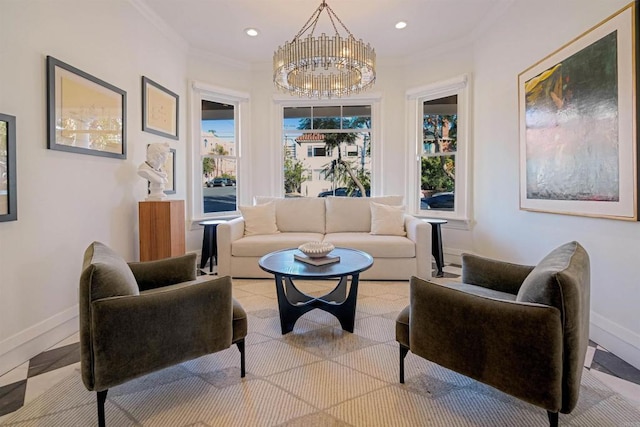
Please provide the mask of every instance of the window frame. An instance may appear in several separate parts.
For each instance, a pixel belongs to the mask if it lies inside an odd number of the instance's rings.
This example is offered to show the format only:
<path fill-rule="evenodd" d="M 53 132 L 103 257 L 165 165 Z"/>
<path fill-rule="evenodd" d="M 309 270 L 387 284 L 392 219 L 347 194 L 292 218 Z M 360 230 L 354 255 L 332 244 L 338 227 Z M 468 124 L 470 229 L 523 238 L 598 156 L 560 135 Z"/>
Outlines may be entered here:
<path fill-rule="evenodd" d="M 273 128 L 272 151 L 274 155 L 271 160 L 277 168 L 274 172 L 273 186 L 271 193 L 276 197 L 284 197 L 284 147 L 282 143 L 283 135 L 284 108 L 296 107 L 355 106 L 367 105 L 371 106 L 371 124 L 370 129 L 372 145 L 370 154 L 371 174 L 370 196 L 380 195 L 376 192 L 380 191 L 378 182 L 381 178 L 382 170 L 382 146 L 381 99 L 381 94 L 367 94 L 369 95 L 352 96 L 347 99 L 339 98 L 324 100 L 294 99 L 290 97 L 274 96 L 272 106 L 273 123 L 277 123 Z M 341 129 L 336 132 L 349 132 L 351 129 Z"/>
<path fill-rule="evenodd" d="M 406 180 L 407 184 L 407 192 L 405 196 L 408 210 L 415 216 L 435 218 L 448 220 L 454 227 L 467 228 L 471 222 L 470 152 L 469 105 L 470 77 L 466 73 L 451 79 L 411 89 L 406 92 L 406 105 L 408 129 L 407 136 L 410 143 L 408 164 Z M 453 211 L 431 210 L 421 210 L 419 197 L 423 140 L 423 103 L 429 101 L 450 96 L 456 95 L 458 100 L 457 123 L 457 138 L 455 192 L 455 203 Z"/>
<path fill-rule="evenodd" d="M 248 194 L 247 187 L 251 181 L 250 173 L 251 167 L 247 165 L 248 157 L 243 155 L 245 146 L 249 143 L 248 138 L 249 133 L 247 127 L 250 122 L 249 115 L 250 108 L 249 101 L 249 95 L 246 93 L 193 81 L 189 92 L 190 142 L 188 146 L 189 163 L 188 196 L 188 216 L 191 222 L 191 229 L 199 227 L 198 223 L 203 220 L 236 217 L 240 215 L 239 206 L 244 203 L 243 195 Z M 202 121 L 202 100 L 214 102 L 229 104 L 234 106 L 234 118 L 236 150 L 234 156 L 215 156 L 235 159 L 236 163 L 236 210 L 232 211 L 204 213 L 202 174 L 202 157 L 214 157 L 212 156 L 202 156 L 200 152 Z"/>

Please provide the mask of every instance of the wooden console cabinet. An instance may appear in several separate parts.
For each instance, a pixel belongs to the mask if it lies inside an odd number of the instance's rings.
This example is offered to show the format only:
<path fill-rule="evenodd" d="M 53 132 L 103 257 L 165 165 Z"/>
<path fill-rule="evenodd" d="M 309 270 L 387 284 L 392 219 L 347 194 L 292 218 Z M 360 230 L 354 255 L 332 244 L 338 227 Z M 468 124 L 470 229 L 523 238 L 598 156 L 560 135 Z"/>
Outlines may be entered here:
<path fill-rule="evenodd" d="M 140 251 L 140 261 L 150 261 L 185 254 L 185 209 L 183 200 L 168 200 L 164 201 L 139 201 L 139 229 Z"/>

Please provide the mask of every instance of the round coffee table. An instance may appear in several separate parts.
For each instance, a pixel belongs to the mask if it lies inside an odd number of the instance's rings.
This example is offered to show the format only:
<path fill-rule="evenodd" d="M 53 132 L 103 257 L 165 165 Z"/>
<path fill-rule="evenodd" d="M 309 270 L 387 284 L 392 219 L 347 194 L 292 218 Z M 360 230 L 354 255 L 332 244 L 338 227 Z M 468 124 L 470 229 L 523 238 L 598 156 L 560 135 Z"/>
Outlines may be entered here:
<path fill-rule="evenodd" d="M 259 261 L 260 268 L 275 275 L 275 279 L 282 335 L 291 332 L 298 318 L 309 311 L 317 308 L 332 314 L 339 320 L 343 329 L 353 333 L 354 325 L 359 274 L 373 266 L 373 258 L 368 254 L 362 251 L 345 248 L 335 248 L 329 256 L 340 256 L 339 262 L 322 266 L 315 266 L 294 259 L 294 254 L 302 255 L 298 249 L 290 249 L 273 252 L 262 257 Z M 325 295 L 318 297 L 311 296 L 301 292 L 295 285 L 292 279 L 301 279 L 316 280 L 338 278 L 338 283 L 332 291 Z M 351 283 L 347 295 L 348 279 L 351 275 Z"/>

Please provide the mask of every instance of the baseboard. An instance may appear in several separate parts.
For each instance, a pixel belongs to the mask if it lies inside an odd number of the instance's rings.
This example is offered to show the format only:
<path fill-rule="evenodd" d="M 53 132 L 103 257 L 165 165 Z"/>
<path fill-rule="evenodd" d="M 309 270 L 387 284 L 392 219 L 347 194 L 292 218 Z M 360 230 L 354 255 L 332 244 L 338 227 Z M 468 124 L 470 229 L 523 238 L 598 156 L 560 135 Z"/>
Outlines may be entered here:
<path fill-rule="evenodd" d="M 633 366 L 640 370 L 640 335 L 612 321 L 597 313 L 591 311 L 590 334 L 590 338 L 595 342 Z"/>
<path fill-rule="evenodd" d="M 461 250 L 448 247 L 443 247 L 444 259 L 446 264 L 454 264 L 461 265 L 462 260 L 461 262 L 462 257 L 461 256 L 464 251 Z"/>
<path fill-rule="evenodd" d="M 0 375 L 1 375 L 20 365 L 78 331 L 78 304 L 72 307 L 59 313 L 0 342 Z"/>

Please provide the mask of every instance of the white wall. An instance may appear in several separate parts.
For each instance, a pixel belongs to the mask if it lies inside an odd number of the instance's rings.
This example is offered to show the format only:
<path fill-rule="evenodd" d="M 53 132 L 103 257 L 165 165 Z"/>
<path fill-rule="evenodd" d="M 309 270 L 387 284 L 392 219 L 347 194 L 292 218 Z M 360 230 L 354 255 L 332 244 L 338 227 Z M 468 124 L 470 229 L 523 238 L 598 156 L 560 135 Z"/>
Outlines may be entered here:
<path fill-rule="evenodd" d="M 0 223 L 0 374 L 77 330 L 77 305 L 78 283 L 84 250 L 94 239 L 106 243 L 129 260 L 138 260 L 137 202 L 146 198 L 146 182 L 136 174 L 137 166 L 145 160 L 146 144 L 167 141 L 177 150 L 177 198 L 184 198 L 185 190 L 185 121 L 186 56 L 184 47 L 166 37 L 126 0 L 104 2 L 73 0 L 3 1 L 0 28 L 1 52 L 0 67 L 0 112 L 17 116 L 17 149 L 18 221 Z M 56 151 L 46 149 L 46 55 L 52 56 L 127 91 L 127 159 L 123 160 Z M 180 141 L 170 140 L 141 131 L 141 78 L 142 74 L 180 95 Z"/>
<path fill-rule="evenodd" d="M 528 2 L 515 2 L 503 17 L 474 45 L 474 71 L 475 101 L 472 108 L 474 124 L 474 213 L 477 223 L 472 232 L 474 252 L 516 262 L 534 264 L 553 248 L 567 241 L 577 240 L 587 249 L 591 259 L 592 339 L 631 363 L 640 368 L 640 316 L 637 311 L 640 298 L 638 247 L 640 236 L 640 223 L 519 211 L 518 130 L 517 76 L 521 72 L 627 4 L 629 0 L 592 1 L 569 0 L 536 1 L 535 11 Z"/>
<path fill-rule="evenodd" d="M 0 223 L 0 373 L 20 363 L 77 329 L 77 289 L 84 248 L 93 240 L 102 240 L 130 260 L 138 259 L 137 202 L 145 198 L 145 183 L 136 174 L 137 165 L 144 161 L 146 143 L 168 141 L 177 151 L 177 194 L 171 198 L 187 199 L 188 82 L 192 80 L 251 93 L 250 169 L 247 173 L 252 194 L 270 194 L 276 189 L 269 178 L 277 175 L 273 158 L 273 98 L 277 93 L 272 86 L 270 64 L 256 64 L 249 70 L 191 52 L 147 15 L 135 0 L 88 1 L 81 0 L 4 1 L 0 18 L 0 45 L 0 112 L 17 116 L 18 166 L 18 222 Z M 383 174 L 379 189 L 384 194 L 404 194 L 404 171 L 409 143 L 406 139 L 405 90 L 468 73 L 472 76 L 473 227 L 469 230 L 444 229 L 443 234 L 448 255 L 465 250 L 512 261 L 534 264 L 552 248 L 568 240 L 578 240 L 588 249 L 592 260 L 592 338 L 640 368 L 640 323 L 636 308 L 640 293 L 635 277 L 640 277 L 640 266 L 635 260 L 640 229 L 637 223 L 526 212 L 518 210 L 517 74 L 624 5 L 627 0 L 592 1 L 587 8 L 581 0 L 537 1 L 537 10 L 554 10 L 544 15 L 544 30 L 539 30 L 540 16 L 534 16 L 525 2 L 517 2 L 472 46 L 456 46 L 396 66 L 380 60 L 378 79 L 371 93 L 380 93 L 383 122 L 381 161 Z M 128 159 L 121 160 L 46 150 L 45 56 L 49 54 L 127 91 Z M 180 141 L 172 141 L 141 131 L 140 77 L 144 75 L 180 94 Z M 187 233 L 187 251 L 200 250 L 202 231 L 197 228 Z M 247 203 L 249 194 L 240 202 Z"/>

